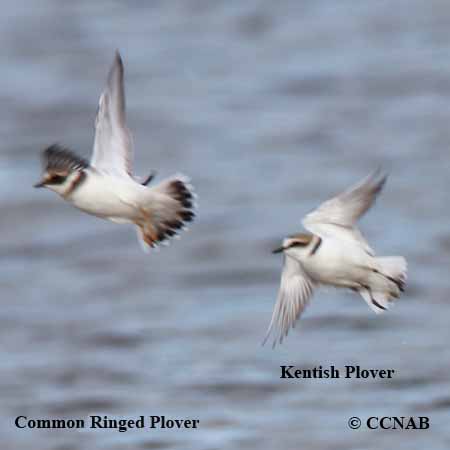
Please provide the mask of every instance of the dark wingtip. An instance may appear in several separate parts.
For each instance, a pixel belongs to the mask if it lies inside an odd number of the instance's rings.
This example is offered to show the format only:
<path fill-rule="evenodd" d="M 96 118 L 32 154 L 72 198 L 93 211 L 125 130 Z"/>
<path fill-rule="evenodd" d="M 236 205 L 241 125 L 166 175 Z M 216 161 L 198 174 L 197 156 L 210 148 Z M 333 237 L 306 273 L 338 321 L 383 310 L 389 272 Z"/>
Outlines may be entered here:
<path fill-rule="evenodd" d="M 384 185 L 387 180 L 389 176 L 389 172 L 386 170 L 380 165 L 378 165 L 376 169 L 372 172 L 371 177 L 374 181 L 377 180 L 377 185 L 384 186 Z"/>
<path fill-rule="evenodd" d="M 124 68 L 123 60 L 121 55 L 118 49 L 116 49 L 115 54 L 115 64 L 118 66 L 121 76 L 123 76 Z"/>
<path fill-rule="evenodd" d="M 120 64 L 122 64 L 122 58 L 119 50 L 116 47 L 115 54 L 115 60 Z"/>
<path fill-rule="evenodd" d="M 117 71 L 119 79 L 120 81 L 123 77 L 124 67 L 121 55 L 118 49 L 116 49 L 114 59 L 109 71 L 108 76 L 108 82 L 112 84 L 116 71 Z"/>
<path fill-rule="evenodd" d="M 385 171 L 380 164 L 376 169 L 367 176 L 365 180 L 362 184 L 367 183 L 371 184 L 371 188 L 375 194 L 379 194 L 384 187 L 387 181 L 389 174 L 386 170 Z"/>

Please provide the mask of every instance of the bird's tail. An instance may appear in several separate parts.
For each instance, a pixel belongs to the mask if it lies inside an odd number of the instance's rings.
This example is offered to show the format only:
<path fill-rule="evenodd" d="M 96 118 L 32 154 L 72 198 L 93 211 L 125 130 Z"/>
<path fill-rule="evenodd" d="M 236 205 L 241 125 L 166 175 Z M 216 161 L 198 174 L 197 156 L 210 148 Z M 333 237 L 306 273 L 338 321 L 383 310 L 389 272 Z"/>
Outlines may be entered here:
<path fill-rule="evenodd" d="M 180 175 L 178 175 L 162 181 L 162 182 L 153 187 L 145 189 L 145 203 L 140 207 L 140 218 L 135 222 L 137 226 L 139 239 L 145 250 L 157 247 L 158 244 L 167 242 L 170 238 L 178 234 L 179 231 L 186 228 L 186 223 L 192 221 L 195 216 L 195 194 L 188 178 Z"/>
<path fill-rule="evenodd" d="M 381 268 L 381 272 L 388 277 L 394 281 L 399 287 L 402 292 L 406 283 L 407 275 L 407 263 L 404 257 L 400 256 L 389 256 L 387 257 L 380 257 L 376 258 L 377 261 Z"/>
<path fill-rule="evenodd" d="M 378 268 L 373 270 L 368 279 L 368 285 L 360 289 L 359 292 L 372 310 L 377 313 L 381 313 L 389 309 L 391 303 L 400 296 L 400 293 L 404 291 L 407 275 L 407 264 L 405 258 L 398 256 L 390 256 L 388 257 L 380 257 L 376 258 Z"/>

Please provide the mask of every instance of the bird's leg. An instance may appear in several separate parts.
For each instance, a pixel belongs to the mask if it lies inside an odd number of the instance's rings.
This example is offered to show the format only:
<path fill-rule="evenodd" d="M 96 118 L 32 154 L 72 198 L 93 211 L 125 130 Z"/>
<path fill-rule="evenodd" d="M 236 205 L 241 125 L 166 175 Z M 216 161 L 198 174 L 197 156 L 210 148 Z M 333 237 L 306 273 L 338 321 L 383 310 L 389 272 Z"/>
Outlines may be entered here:
<path fill-rule="evenodd" d="M 383 310 L 387 310 L 388 309 L 378 303 L 373 297 L 372 292 L 369 286 L 365 285 L 362 285 L 364 289 L 366 289 L 368 292 L 370 296 L 371 301 L 374 305 Z"/>
<path fill-rule="evenodd" d="M 405 284 L 403 281 L 395 279 L 381 272 L 376 269 L 372 269 L 373 272 L 379 274 L 392 282 L 397 285 L 397 286 L 401 292 L 404 292 L 404 288 Z"/>
<path fill-rule="evenodd" d="M 156 175 L 156 172 L 151 172 L 149 176 L 141 183 L 143 186 L 147 186 L 153 179 Z"/>

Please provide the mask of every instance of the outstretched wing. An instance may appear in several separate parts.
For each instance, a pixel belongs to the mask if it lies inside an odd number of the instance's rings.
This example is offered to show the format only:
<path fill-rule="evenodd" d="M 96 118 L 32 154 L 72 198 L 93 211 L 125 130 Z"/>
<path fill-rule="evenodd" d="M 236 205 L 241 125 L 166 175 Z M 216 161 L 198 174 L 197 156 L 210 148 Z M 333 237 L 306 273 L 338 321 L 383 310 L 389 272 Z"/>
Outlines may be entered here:
<path fill-rule="evenodd" d="M 322 237 L 327 234 L 339 234 L 343 237 L 355 239 L 365 246 L 367 251 L 372 254 L 374 253 L 364 238 L 359 230 L 355 225 L 357 221 L 373 204 L 377 196 L 381 191 L 387 179 L 387 175 L 382 173 L 378 170 L 371 174 L 362 181 L 348 190 L 321 204 L 318 208 L 307 215 L 302 222 L 305 228 L 313 233 Z"/>
<path fill-rule="evenodd" d="M 107 84 L 100 97 L 98 110 L 95 122 L 95 138 L 91 165 L 101 171 L 114 175 L 124 177 L 130 177 L 132 173 L 132 169 L 133 147 L 131 135 L 126 125 L 126 113 L 124 83 L 124 71 L 122 59 L 118 51 L 116 51 L 115 58 L 108 75 Z"/>
<path fill-rule="evenodd" d="M 289 256 L 285 255 L 284 264 L 278 296 L 273 312 L 271 321 L 265 338 L 263 344 L 264 346 L 273 330 L 274 334 L 273 348 L 278 342 L 281 344 L 284 338 L 288 333 L 290 328 L 293 327 L 308 303 L 313 293 L 314 283 L 305 272 L 298 261 Z"/>

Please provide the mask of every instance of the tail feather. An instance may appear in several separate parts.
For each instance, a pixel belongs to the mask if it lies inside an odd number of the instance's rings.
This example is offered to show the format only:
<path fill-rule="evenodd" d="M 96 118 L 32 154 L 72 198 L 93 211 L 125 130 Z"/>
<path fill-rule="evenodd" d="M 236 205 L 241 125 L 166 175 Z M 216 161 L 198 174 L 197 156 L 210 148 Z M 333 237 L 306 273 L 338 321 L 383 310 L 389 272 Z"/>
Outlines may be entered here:
<path fill-rule="evenodd" d="M 368 279 L 368 285 L 361 288 L 359 292 L 369 306 L 375 313 L 379 314 L 389 309 L 392 303 L 395 299 L 399 298 L 400 294 L 404 289 L 407 277 L 407 264 L 405 258 L 398 256 L 392 256 L 388 257 L 380 257 L 376 258 L 378 268 L 373 270 Z"/>
<path fill-rule="evenodd" d="M 154 248 L 161 244 L 168 243 L 169 239 L 176 236 L 181 229 L 186 229 L 186 224 L 194 219 L 196 206 L 195 201 L 196 197 L 187 177 L 178 175 L 163 181 L 154 187 L 148 189 L 148 205 L 141 206 L 141 218 L 136 223 L 138 230 L 138 237 L 144 249 Z"/>

